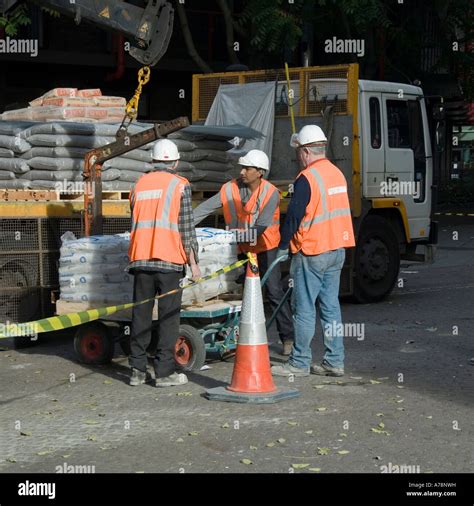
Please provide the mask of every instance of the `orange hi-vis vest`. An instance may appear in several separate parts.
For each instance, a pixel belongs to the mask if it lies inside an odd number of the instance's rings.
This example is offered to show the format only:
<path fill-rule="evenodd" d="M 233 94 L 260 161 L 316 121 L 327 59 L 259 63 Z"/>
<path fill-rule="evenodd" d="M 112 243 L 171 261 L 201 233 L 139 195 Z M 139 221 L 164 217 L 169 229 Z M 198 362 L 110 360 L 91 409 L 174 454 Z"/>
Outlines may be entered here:
<path fill-rule="evenodd" d="M 178 264 L 185 264 L 188 260 L 183 246 L 178 226 L 182 194 L 184 186 L 189 184 L 188 180 L 178 175 L 163 171 L 147 173 L 139 179 L 130 194 L 130 201 L 132 209 L 132 221 L 129 251 L 129 257 L 131 262 L 139 260 L 160 260 Z"/>
<path fill-rule="evenodd" d="M 262 179 L 259 188 L 253 192 L 245 206 L 242 203 L 237 181 L 235 179 L 223 185 L 220 191 L 220 195 L 222 203 L 225 222 L 230 229 L 243 229 L 247 230 L 254 226 L 259 216 L 265 207 L 269 202 L 274 192 L 278 192 L 277 188 L 266 180 Z M 257 254 L 261 252 L 270 250 L 278 247 L 280 240 L 280 210 L 278 205 L 274 212 L 271 225 L 267 227 L 263 233 L 258 237 L 255 244 L 243 243 L 239 244 L 239 252 L 251 252 Z"/>
<path fill-rule="evenodd" d="M 343 247 L 347 248 L 355 246 L 355 241 L 350 207 L 347 190 L 347 182 L 342 172 L 326 158 L 313 163 L 301 172 L 298 177 L 306 177 L 309 183 L 311 192 L 311 198 L 306 208 L 306 212 L 297 231 L 290 242 L 290 251 L 294 254 L 300 251 L 306 255 L 316 255 Z"/>

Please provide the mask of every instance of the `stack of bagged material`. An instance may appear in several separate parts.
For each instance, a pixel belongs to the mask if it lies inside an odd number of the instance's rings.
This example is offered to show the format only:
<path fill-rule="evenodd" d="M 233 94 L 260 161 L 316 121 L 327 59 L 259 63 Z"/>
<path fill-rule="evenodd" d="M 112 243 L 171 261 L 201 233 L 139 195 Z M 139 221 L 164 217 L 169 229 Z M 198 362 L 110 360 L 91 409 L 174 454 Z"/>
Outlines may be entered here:
<path fill-rule="evenodd" d="M 62 245 L 60 249 L 59 271 L 60 297 L 62 301 L 104 304 L 119 304 L 133 301 L 133 277 L 123 271 L 128 263 L 127 250 L 128 252 L 129 239 L 119 234 L 110 236 L 94 236 L 77 239 L 72 232 L 67 232 L 61 237 Z"/>
<path fill-rule="evenodd" d="M 215 228 L 196 228 L 196 233 L 198 244 L 199 265 L 203 277 L 214 272 L 237 261 L 237 245 L 235 235 L 231 232 Z M 205 282 L 183 291 L 182 303 L 187 305 L 197 301 L 207 300 L 217 296 L 223 293 L 240 293 L 240 286 L 235 282 L 243 270 L 240 268 L 231 271 L 216 278 Z M 186 276 L 191 277 L 191 272 L 188 267 Z"/>
<path fill-rule="evenodd" d="M 100 89 L 89 89 L 79 90 L 75 88 L 56 88 L 29 102 L 31 107 L 5 112 L 1 115 L 1 119 L 9 121 L 16 120 L 50 121 L 59 120 L 67 120 L 79 122 L 115 122 L 122 121 L 125 111 L 126 100 L 122 97 L 103 96 Z"/>
<path fill-rule="evenodd" d="M 90 123 L 63 121 L 50 122 L 0 121 L 0 188 L 13 188 L 54 189 L 70 194 L 70 187 L 67 182 L 78 182 L 74 187 L 80 193 L 85 154 L 90 150 L 115 141 L 115 136 L 120 124 Z M 234 147 L 229 141 L 230 135 L 214 135 L 206 131 L 201 132 L 197 126 L 192 126 L 168 136 L 179 146 L 180 158 L 178 173 L 188 179 L 194 189 L 218 190 L 227 181 L 237 176 L 239 169 L 237 163 L 238 157 L 228 151 Z M 152 160 L 152 143 L 104 163 L 102 172 L 103 190 L 119 190 L 128 191 L 143 174 L 153 169 Z M 135 123 L 127 130 L 132 134 L 148 129 L 152 125 L 143 123 Z"/>
<path fill-rule="evenodd" d="M 90 305 L 99 304 L 119 304 L 133 301 L 133 276 L 125 272 L 128 261 L 129 234 L 120 234 L 108 236 L 94 236 L 77 239 L 72 232 L 66 232 L 62 237 L 59 266 L 60 297 L 62 301 L 75 302 L 84 302 Z M 233 263 L 237 260 L 237 248 L 234 234 L 219 229 L 209 228 L 196 229 L 199 249 L 200 264 L 202 275 L 207 275 L 223 267 Z M 242 269 L 237 269 L 221 275 L 219 277 L 183 291 L 183 304 L 209 299 L 223 293 L 239 292 L 239 286 L 235 281 Z M 189 268 L 186 276 L 192 276 Z"/>
<path fill-rule="evenodd" d="M 218 189 L 225 183 L 238 175 L 238 157 L 228 151 L 235 147 L 226 139 L 204 134 L 192 133 L 187 133 L 186 129 L 171 134 L 167 137 L 177 144 L 180 155 L 179 172 L 184 169 L 192 171 L 195 177 L 193 183 L 198 183 L 193 185 L 194 188 Z"/>

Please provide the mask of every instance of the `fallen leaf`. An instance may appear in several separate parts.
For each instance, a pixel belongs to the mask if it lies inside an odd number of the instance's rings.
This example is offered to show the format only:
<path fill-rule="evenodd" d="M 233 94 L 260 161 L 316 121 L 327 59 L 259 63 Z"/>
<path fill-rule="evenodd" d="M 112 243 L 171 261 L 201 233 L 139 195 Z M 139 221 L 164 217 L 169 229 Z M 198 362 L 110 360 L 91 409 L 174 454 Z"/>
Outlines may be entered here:
<path fill-rule="evenodd" d="M 280 438 L 276 441 L 281 444 L 282 444 L 286 442 L 286 439 L 282 438 Z"/>
<path fill-rule="evenodd" d="M 377 413 L 376 416 L 378 417 L 382 417 L 385 415 L 382 413 Z"/>
<path fill-rule="evenodd" d="M 275 445 L 275 443 L 273 442 L 269 442 L 271 443 L 267 443 L 266 446 L 269 447 L 274 447 Z"/>
<path fill-rule="evenodd" d="M 98 413 L 98 416 L 100 417 L 104 417 L 107 415 L 104 413 Z"/>
<path fill-rule="evenodd" d="M 371 428 L 371 431 L 378 434 L 383 434 L 388 436 L 391 434 L 387 431 L 383 430 L 379 428 Z"/>
<path fill-rule="evenodd" d="M 320 472 L 321 470 L 321 468 L 310 468 L 307 470 L 314 472 Z"/>
<path fill-rule="evenodd" d="M 100 422 L 98 422 L 94 420 L 86 420 L 82 423 L 89 425 L 96 425 Z"/>
<path fill-rule="evenodd" d="M 324 447 L 322 448 L 318 447 L 317 450 L 319 455 L 328 455 L 330 450 L 330 448 L 326 448 Z"/>
<path fill-rule="evenodd" d="M 176 441 L 177 443 L 181 443 L 184 442 L 184 439 L 180 437 L 181 438 L 177 438 Z"/>
<path fill-rule="evenodd" d="M 222 426 L 221 424 L 221 428 L 228 428 L 230 427 L 229 423 L 224 423 Z"/>
<path fill-rule="evenodd" d="M 239 461 L 243 464 L 248 465 L 250 465 L 254 463 L 249 459 L 242 459 Z"/>
<path fill-rule="evenodd" d="M 93 435 L 89 436 L 85 439 L 88 441 L 96 441 L 97 439 L 97 437 Z"/>
<path fill-rule="evenodd" d="M 295 463 L 291 466 L 295 469 L 302 469 L 310 466 L 310 464 L 304 463 Z"/>
<path fill-rule="evenodd" d="M 315 409 L 319 412 L 323 412 L 327 410 L 327 408 L 325 407 L 319 407 Z"/>
<path fill-rule="evenodd" d="M 175 395 L 180 396 L 192 396 L 192 392 L 186 391 L 184 392 L 179 392 Z"/>
<path fill-rule="evenodd" d="M 193 431 L 191 432 L 189 432 L 188 435 L 191 436 L 196 436 L 200 433 L 199 432 Z"/>
<path fill-rule="evenodd" d="M 404 399 L 400 399 L 395 402 L 400 403 L 404 402 Z"/>
<path fill-rule="evenodd" d="M 59 402 L 58 399 L 54 398 L 50 399 L 51 402 Z"/>
<path fill-rule="evenodd" d="M 341 450 L 337 452 L 337 453 L 341 455 L 345 455 L 351 453 L 347 450 Z"/>
<path fill-rule="evenodd" d="M 313 430 L 308 430 L 304 432 L 307 434 L 313 434 Z"/>
<path fill-rule="evenodd" d="M 113 383 L 111 380 L 104 380 L 104 381 L 103 383 L 107 385 L 109 385 Z"/>
<path fill-rule="evenodd" d="M 426 330 L 430 332 L 435 332 L 437 331 L 437 327 L 429 327 L 424 330 Z"/>
<path fill-rule="evenodd" d="M 384 381 L 382 380 L 387 380 L 390 378 L 388 377 L 380 377 L 382 378 L 377 378 L 377 380 Z"/>
<path fill-rule="evenodd" d="M 345 433 L 339 433 L 339 436 L 342 437 L 347 437 L 347 434 Z"/>
<path fill-rule="evenodd" d="M 397 384 L 397 388 L 402 389 L 404 388 L 404 386 L 398 385 Z"/>
<path fill-rule="evenodd" d="M 289 423 L 287 424 L 291 426 L 295 426 L 299 425 L 299 422 L 290 421 L 286 422 Z"/>
<path fill-rule="evenodd" d="M 313 388 L 317 389 L 321 389 L 325 387 L 325 385 L 314 385 Z"/>
<path fill-rule="evenodd" d="M 31 432 L 21 431 L 20 430 L 20 435 L 25 436 L 32 436 L 32 433 Z"/>
<path fill-rule="evenodd" d="M 397 410 L 401 411 L 405 411 L 405 408 L 402 407 L 398 407 Z"/>
<path fill-rule="evenodd" d="M 51 452 L 53 451 L 42 451 L 35 453 L 39 456 L 43 456 L 49 454 L 53 453 Z"/>
<path fill-rule="evenodd" d="M 405 344 L 412 344 L 416 342 L 412 340 L 407 340 Z"/>
<path fill-rule="evenodd" d="M 11 463 L 15 463 L 17 462 L 14 458 L 10 457 L 6 459 L 6 461 Z"/>
<path fill-rule="evenodd" d="M 62 455 L 63 458 L 69 458 L 70 456 L 70 454 L 65 454 L 67 455 Z"/>
<path fill-rule="evenodd" d="M 434 417 L 430 416 L 425 417 L 428 419 L 432 419 Z"/>
<path fill-rule="evenodd" d="M 378 427 L 379 427 L 383 429 L 385 428 L 385 424 L 382 422 L 381 421 L 378 425 Z"/>
<path fill-rule="evenodd" d="M 371 379 L 370 382 L 372 384 L 379 384 L 382 382 Z"/>
<path fill-rule="evenodd" d="M 249 446 L 250 450 L 256 450 L 259 448 L 255 446 L 250 446 L 250 448 Z"/>
<path fill-rule="evenodd" d="M 350 379 L 359 380 L 360 380 L 363 378 L 361 377 L 350 376 Z"/>
<path fill-rule="evenodd" d="M 139 470 L 140 471 L 135 471 L 136 474 L 145 474 L 145 471 Z"/>
<path fill-rule="evenodd" d="M 102 450 L 106 450 L 111 449 L 109 447 L 105 446 L 101 446 L 100 449 Z"/>

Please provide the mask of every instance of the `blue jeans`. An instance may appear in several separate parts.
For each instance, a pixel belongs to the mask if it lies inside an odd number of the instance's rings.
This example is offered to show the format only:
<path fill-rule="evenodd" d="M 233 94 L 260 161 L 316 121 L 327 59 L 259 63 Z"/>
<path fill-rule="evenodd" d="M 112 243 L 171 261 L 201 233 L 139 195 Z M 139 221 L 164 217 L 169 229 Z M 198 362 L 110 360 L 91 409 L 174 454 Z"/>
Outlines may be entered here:
<path fill-rule="evenodd" d="M 316 301 L 317 303 L 323 332 L 325 349 L 324 362 L 333 367 L 344 367 L 344 351 L 341 312 L 338 296 L 341 272 L 345 258 L 345 248 L 335 250 L 312 256 L 307 256 L 299 252 L 291 258 L 290 276 L 293 281 L 292 305 L 295 335 L 295 340 L 289 362 L 292 366 L 308 370 L 312 362 L 311 343 L 315 333 L 316 319 Z"/>

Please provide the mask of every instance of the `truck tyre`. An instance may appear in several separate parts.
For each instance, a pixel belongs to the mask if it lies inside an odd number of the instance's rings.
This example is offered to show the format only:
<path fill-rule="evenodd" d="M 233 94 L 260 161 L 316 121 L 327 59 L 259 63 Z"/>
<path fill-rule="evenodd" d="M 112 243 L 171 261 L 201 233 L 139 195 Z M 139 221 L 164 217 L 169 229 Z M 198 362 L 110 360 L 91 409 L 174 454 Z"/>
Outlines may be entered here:
<path fill-rule="evenodd" d="M 179 334 L 175 347 L 175 361 L 178 368 L 183 371 L 199 371 L 205 362 L 206 356 L 206 350 L 204 341 L 199 332 L 193 327 L 189 325 L 180 325 Z"/>
<path fill-rule="evenodd" d="M 400 264 L 400 253 L 398 239 L 390 221 L 378 215 L 368 215 L 363 221 L 356 246 L 355 261 L 354 296 L 357 302 L 364 303 L 376 302 L 381 300 L 391 292 L 397 280 Z"/>

